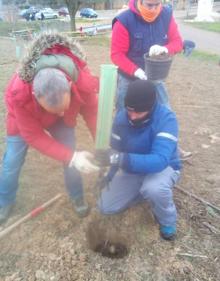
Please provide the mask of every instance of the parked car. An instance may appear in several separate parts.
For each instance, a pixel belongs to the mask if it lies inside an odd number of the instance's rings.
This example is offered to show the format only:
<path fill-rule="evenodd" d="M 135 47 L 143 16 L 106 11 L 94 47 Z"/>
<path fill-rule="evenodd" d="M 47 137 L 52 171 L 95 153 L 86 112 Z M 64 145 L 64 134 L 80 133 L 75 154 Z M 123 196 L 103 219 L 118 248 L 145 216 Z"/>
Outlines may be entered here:
<path fill-rule="evenodd" d="M 92 18 L 97 18 L 98 16 L 98 14 L 91 8 L 84 8 L 80 10 L 80 15 L 81 17 Z"/>
<path fill-rule="evenodd" d="M 52 9 L 50 8 L 45 8 L 41 10 L 37 13 L 36 13 L 35 17 L 37 20 L 52 19 L 57 19 L 59 15 L 57 15 L 59 14 Z"/>
<path fill-rule="evenodd" d="M 26 13 L 27 13 L 27 9 L 24 9 L 19 12 L 19 16 L 23 18 Z"/>
<path fill-rule="evenodd" d="M 69 15 L 69 12 L 67 8 L 65 7 L 63 7 L 59 9 L 58 12 L 59 16 L 65 16 Z"/>
<path fill-rule="evenodd" d="M 35 20 L 35 16 L 38 11 L 39 13 L 39 9 L 33 6 L 32 6 L 27 9 L 22 10 L 19 14 L 20 16 L 28 21 L 31 20 Z"/>

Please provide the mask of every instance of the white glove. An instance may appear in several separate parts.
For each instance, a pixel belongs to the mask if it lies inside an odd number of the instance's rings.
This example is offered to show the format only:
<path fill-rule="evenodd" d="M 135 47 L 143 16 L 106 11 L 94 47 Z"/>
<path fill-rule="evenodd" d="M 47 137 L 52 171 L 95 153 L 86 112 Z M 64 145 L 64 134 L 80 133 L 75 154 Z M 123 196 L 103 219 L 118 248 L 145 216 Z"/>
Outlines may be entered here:
<path fill-rule="evenodd" d="M 168 53 L 168 49 L 166 47 L 158 45 L 153 45 L 152 47 L 151 45 L 149 52 L 149 56 L 158 55 L 165 53 L 167 54 Z"/>
<path fill-rule="evenodd" d="M 143 80 L 147 80 L 147 77 L 144 71 L 140 68 L 138 68 L 134 73 L 134 75 L 135 77 L 140 79 Z"/>
<path fill-rule="evenodd" d="M 91 163 L 91 159 L 92 161 L 94 159 L 93 154 L 89 153 L 91 152 L 83 151 L 75 152 L 69 164 L 69 166 L 70 168 L 74 166 L 77 170 L 83 173 L 89 174 L 90 173 L 98 171 L 100 168 L 97 166 Z"/>

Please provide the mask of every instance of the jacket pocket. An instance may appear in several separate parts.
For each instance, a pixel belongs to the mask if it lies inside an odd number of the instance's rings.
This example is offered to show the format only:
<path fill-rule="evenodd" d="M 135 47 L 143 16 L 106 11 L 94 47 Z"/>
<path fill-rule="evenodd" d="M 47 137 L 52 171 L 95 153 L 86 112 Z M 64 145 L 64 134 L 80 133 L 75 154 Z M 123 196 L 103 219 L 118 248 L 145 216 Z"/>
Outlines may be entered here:
<path fill-rule="evenodd" d="M 140 33 L 135 33 L 133 36 L 133 41 L 134 39 L 133 45 L 133 49 L 135 52 L 139 52 L 142 51 L 143 47 L 143 33 L 138 32 Z"/>

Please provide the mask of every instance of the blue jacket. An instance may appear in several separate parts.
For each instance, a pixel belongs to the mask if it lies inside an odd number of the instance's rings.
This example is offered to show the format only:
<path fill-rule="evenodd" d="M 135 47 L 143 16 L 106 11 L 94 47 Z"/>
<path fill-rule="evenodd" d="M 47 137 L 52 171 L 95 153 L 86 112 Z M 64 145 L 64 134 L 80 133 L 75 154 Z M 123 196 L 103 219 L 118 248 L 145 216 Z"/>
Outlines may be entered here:
<path fill-rule="evenodd" d="M 112 148 L 123 153 L 121 168 L 130 173 L 137 173 L 144 174 L 160 172 L 169 166 L 176 170 L 180 170 L 181 166 L 177 148 L 178 138 L 178 123 L 175 114 L 164 106 L 157 103 L 154 108 L 150 116 L 149 121 L 139 128 L 133 126 L 129 121 L 127 113 L 125 109 L 119 111 L 114 120 L 112 129 L 111 144 Z"/>
<path fill-rule="evenodd" d="M 129 9 L 124 12 L 120 13 L 113 21 L 113 25 L 116 20 L 120 21 L 123 26 L 128 30 L 130 38 L 130 46 L 129 51 L 127 55 L 135 64 L 144 69 L 144 54 L 149 52 L 150 47 L 156 44 L 163 46 L 168 43 L 168 31 L 171 18 L 172 14 L 172 10 L 167 6 L 163 6 L 162 10 L 160 14 L 154 22 L 150 23 L 144 21 L 142 17 L 137 14 Z"/>

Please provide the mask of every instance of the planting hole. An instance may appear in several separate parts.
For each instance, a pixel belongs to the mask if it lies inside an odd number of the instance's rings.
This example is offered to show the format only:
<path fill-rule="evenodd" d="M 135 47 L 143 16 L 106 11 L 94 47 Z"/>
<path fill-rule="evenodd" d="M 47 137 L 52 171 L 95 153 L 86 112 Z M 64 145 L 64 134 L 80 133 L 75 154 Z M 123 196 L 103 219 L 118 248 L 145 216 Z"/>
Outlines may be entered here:
<path fill-rule="evenodd" d="M 95 220 L 97 221 L 92 221 L 88 226 L 88 228 L 86 234 L 87 242 L 90 249 L 97 253 L 100 253 L 103 257 L 107 257 L 113 259 L 119 259 L 124 257 L 129 254 L 128 244 L 125 238 L 120 236 L 117 231 L 114 231 L 114 226 L 108 223 L 107 225 L 104 220 Z"/>

